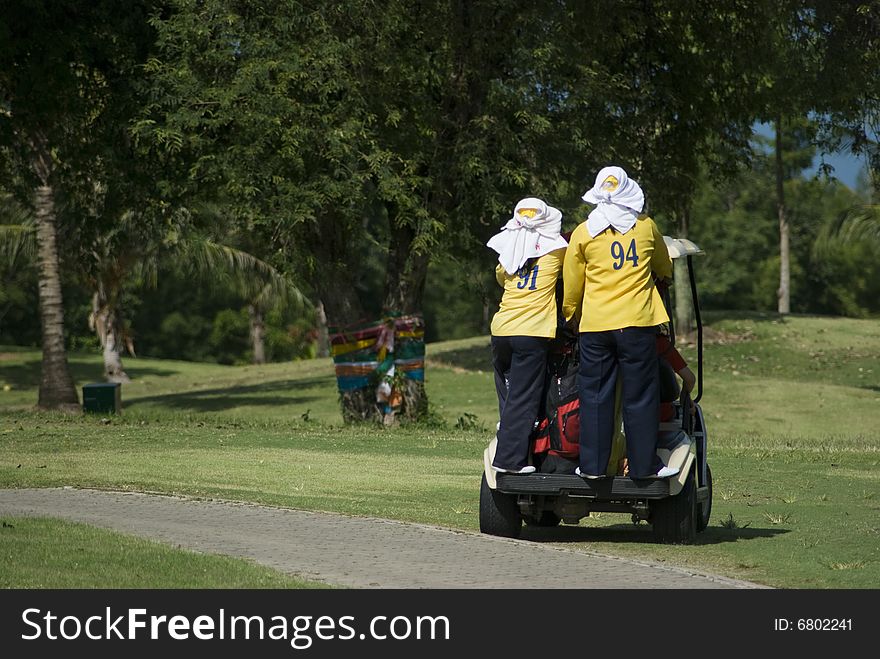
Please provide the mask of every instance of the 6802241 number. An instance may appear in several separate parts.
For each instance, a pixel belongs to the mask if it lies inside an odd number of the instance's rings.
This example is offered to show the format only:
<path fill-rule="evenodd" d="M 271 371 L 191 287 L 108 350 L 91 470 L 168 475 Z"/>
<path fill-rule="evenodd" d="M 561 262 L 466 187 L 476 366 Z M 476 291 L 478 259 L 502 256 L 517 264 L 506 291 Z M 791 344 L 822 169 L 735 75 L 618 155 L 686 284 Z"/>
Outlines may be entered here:
<path fill-rule="evenodd" d="M 806 619 L 798 619 L 796 625 L 798 630 L 803 631 L 836 631 L 841 630 L 852 631 L 852 619 L 810 618 Z"/>

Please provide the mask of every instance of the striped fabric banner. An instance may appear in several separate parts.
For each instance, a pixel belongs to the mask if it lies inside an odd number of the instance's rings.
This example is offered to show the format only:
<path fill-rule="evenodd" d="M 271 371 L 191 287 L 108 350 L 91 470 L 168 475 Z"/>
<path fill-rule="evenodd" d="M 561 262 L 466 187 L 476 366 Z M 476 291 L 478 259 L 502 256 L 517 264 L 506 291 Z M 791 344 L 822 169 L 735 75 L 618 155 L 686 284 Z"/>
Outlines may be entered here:
<path fill-rule="evenodd" d="M 334 362 L 339 392 L 347 392 L 364 388 L 376 388 L 392 366 L 405 377 L 418 381 L 424 381 L 424 318 L 420 315 L 390 316 L 371 323 L 347 328 L 333 328 L 331 335 L 331 352 Z"/>

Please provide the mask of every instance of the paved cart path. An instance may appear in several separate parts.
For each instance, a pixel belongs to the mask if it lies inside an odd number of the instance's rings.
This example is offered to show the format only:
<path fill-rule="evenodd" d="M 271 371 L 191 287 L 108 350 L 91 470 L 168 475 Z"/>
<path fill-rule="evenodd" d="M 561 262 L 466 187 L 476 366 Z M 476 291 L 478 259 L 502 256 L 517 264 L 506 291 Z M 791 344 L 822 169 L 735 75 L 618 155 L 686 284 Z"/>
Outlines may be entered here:
<path fill-rule="evenodd" d="M 0 490 L 0 516 L 47 516 L 94 525 L 169 543 L 193 550 L 245 558 L 278 570 L 335 585 L 354 588 L 758 588 L 758 584 L 590 552 L 563 549 L 529 541 L 505 539 L 425 525 L 212 500 L 198 500 L 167 496 L 65 488 Z M 522 575 L 535 574 L 535 566 L 541 566 L 540 578 L 524 579 Z"/>

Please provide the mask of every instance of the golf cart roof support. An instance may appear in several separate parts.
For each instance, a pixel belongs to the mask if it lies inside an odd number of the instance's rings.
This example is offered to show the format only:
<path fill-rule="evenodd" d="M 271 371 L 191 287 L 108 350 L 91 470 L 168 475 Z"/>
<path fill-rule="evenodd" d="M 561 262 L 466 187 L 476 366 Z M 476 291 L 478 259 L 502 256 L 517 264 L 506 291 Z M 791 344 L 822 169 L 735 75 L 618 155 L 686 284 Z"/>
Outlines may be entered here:
<path fill-rule="evenodd" d="M 703 389 L 703 329 L 701 320 L 700 307 L 697 292 L 692 257 L 696 255 L 701 255 L 705 253 L 698 245 L 685 238 L 674 238 L 667 236 L 663 236 L 670 258 L 674 260 L 685 256 L 688 271 L 697 332 L 697 350 L 698 354 L 697 373 L 698 391 L 692 402 L 698 403 L 702 397 Z M 670 322 L 671 334 L 671 342 L 675 345 L 674 323 Z M 671 306 L 669 295 L 667 289 L 664 302 L 668 310 Z"/>
<path fill-rule="evenodd" d="M 700 306 L 698 298 L 694 270 L 692 261 L 693 255 L 688 253 L 687 261 L 690 284 L 697 331 L 697 343 L 698 365 L 697 373 L 698 385 L 698 394 L 692 399 L 695 403 L 699 402 L 702 396 L 703 390 L 703 329 L 701 319 Z"/>

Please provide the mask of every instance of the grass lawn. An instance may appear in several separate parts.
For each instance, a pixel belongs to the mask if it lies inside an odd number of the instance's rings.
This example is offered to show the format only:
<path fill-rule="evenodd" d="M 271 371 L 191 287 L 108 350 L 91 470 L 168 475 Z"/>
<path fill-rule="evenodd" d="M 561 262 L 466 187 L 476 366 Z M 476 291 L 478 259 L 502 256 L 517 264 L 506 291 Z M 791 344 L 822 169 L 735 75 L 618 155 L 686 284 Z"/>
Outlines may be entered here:
<path fill-rule="evenodd" d="M 476 530 L 481 456 L 497 417 L 487 337 L 428 345 L 427 386 L 436 422 L 422 426 L 393 429 L 342 426 L 332 368 L 329 359 L 243 367 L 128 358 L 125 367 L 135 381 L 122 387 L 123 415 L 70 417 L 32 412 L 39 378 L 39 351 L 0 347 L 0 393 L 0 487 L 76 486 L 186 494 L 415 521 Z M 577 527 L 525 531 L 524 538 L 686 566 L 782 587 L 829 588 L 879 588 L 880 578 L 880 321 L 750 315 L 709 315 L 703 407 L 709 432 L 709 454 L 716 487 L 711 525 L 693 547 L 654 545 L 647 525 L 633 526 L 627 516 L 606 513 L 585 520 Z M 71 367 L 78 385 L 100 380 L 100 355 L 72 354 Z M 686 346 L 682 351 L 693 362 L 695 349 Z"/>
<path fill-rule="evenodd" d="M 326 588 L 324 584 L 297 579 L 241 559 L 203 554 L 173 548 L 166 545 L 85 525 L 44 518 L 5 518 L 0 519 L 0 588 Z"/>

